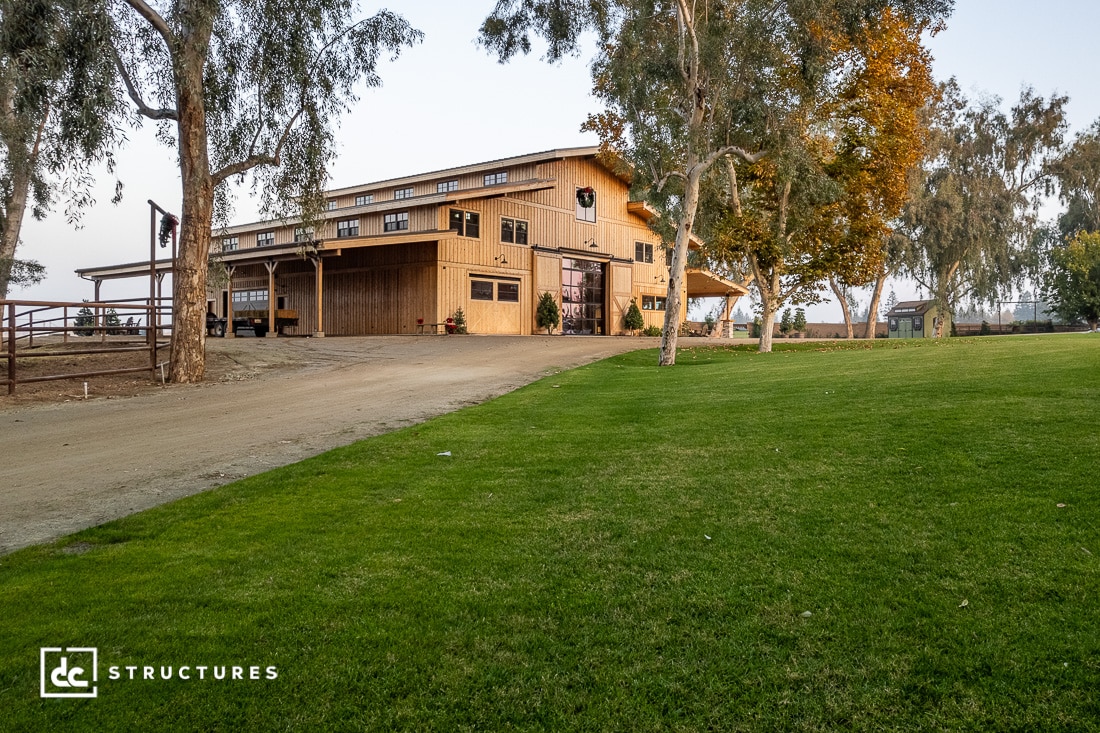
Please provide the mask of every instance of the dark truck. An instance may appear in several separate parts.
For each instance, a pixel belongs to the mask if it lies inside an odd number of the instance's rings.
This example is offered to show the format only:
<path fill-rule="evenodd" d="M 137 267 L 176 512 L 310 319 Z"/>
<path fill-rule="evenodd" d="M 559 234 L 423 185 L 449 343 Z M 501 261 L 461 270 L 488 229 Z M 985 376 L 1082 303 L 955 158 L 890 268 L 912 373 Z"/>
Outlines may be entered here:
<path fill-rule="evenodd" d="M 232 325 L 233 333 L 237 335 L 243 335 L 241 331 L 250 331 L 257 337 L 264 337 L 269 331 L 269 312 L 265 309 L 261 310 L 244 310 L 234 312 Z M 299 323 L 297 311 L 288 309 L 276 309 L 275 314 L 275 322 L 276 332 L 281 334 L 285 326 L 295 326 Z M 206 316 L 206 325 L 208 334 L 212 336 L 221 337 L 225 335 L 227 326 L 227 320 L 208 312 Z"/>

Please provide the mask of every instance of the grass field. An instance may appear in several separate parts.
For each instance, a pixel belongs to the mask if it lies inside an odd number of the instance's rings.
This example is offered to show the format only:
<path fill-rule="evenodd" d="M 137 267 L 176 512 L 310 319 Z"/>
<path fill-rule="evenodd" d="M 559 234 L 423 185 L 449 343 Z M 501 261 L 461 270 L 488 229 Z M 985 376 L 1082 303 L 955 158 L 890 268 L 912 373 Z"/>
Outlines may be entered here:
<path fill-rule="evenodd" d="M 865 344 L 782 343 L 771 356 L 747 348 L 682 350 L 675 368 L 657 369 L 653 351 L 630 354 L 547 378 L 501 399 L 0 559 L 0 729 L 75 731 L 190 730 L 684 730 L 1100 730 L 1100 527 L 1098 523 L 1100 337 L 1081 335 Z M 97 699 L 39 699 L 39 647 L 96 647 L 100 658 Z M 212 680 L 214 666 L 242 666 L 244 680 Z"/>

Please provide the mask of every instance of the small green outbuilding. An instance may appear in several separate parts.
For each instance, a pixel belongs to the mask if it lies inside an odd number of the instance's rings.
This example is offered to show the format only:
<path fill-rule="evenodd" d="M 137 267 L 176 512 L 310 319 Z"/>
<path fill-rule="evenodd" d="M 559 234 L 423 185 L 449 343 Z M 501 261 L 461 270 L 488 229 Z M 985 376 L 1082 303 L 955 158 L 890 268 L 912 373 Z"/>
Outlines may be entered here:
<path fill-rule="evenodd" d="M 935 334 L 935 328 L 941 317 L 940 309 L 934 300 L 910 301 L 896 303 L 894 308 L 887 313 L 888 331 L 889 338 L 932 338 Z M 944 334 L 949 334 L 949 327 L 945 323 Z"/>

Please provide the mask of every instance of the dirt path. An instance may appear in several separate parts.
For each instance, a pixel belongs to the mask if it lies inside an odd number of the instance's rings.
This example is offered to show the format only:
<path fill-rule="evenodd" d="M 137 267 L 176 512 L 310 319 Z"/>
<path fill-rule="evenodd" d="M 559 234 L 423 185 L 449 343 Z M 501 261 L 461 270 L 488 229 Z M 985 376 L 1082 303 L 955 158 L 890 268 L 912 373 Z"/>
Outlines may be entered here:
<path fill-rule="evenodd" d="M 24 405 L 0 402 L 0 433 L 4 457 L 0 463 L 0 554 L 37 543 L 195 493 L 503 394 L 555 369 L 568 368 L 619 353 L 655 345 L 656 339 L 468 336 L 464 337 L 378 337 L 311 339 L 210 339 L 209 353 L 238 366 L 218 381 L 196 386 L 170 386 L 132 397 Z"/>

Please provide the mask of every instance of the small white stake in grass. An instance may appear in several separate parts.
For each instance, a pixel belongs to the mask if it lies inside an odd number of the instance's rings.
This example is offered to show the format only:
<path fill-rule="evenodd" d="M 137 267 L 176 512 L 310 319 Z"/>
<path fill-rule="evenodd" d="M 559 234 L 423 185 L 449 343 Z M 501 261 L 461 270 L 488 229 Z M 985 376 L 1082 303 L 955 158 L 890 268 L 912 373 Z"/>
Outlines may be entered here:
<path fill-rule="evenodd" d="M 959 608 L 967 607 L 968 605 L 968 601 L 967 599 L 963 599 L 961 603 L 959 604 Z"/>
<path fill-rule="evenodd" d="M 809 618 L 813 615 L 811 611 L 804 611 L 799 615 L 803 618 Z"/>
<path fill-rule="evenodd" d="M 85 380 L 85 382 L 83 382 L 84 396 L 85 401 L 88 397 L 88 384 Z"/>
<path fill-rule="evenodd" d="M 707 540 L 711 540 L 712 538 L 711 536 L 704 534 L 705 539 Z"/>
<path fill-rule="evenodd" d="M 1059 508 L 1065 508 L 1066 506 L 1066 504 L 1062 503 L 1058 503 L 1056 506 Z"/>
<path fill-rule="evenodd" d="M 441 452 L 437 453 L 437 456 L 445 456 L 449 457 L 452 455 L 451 451 L 443 451 L 445 452 Z"/>

